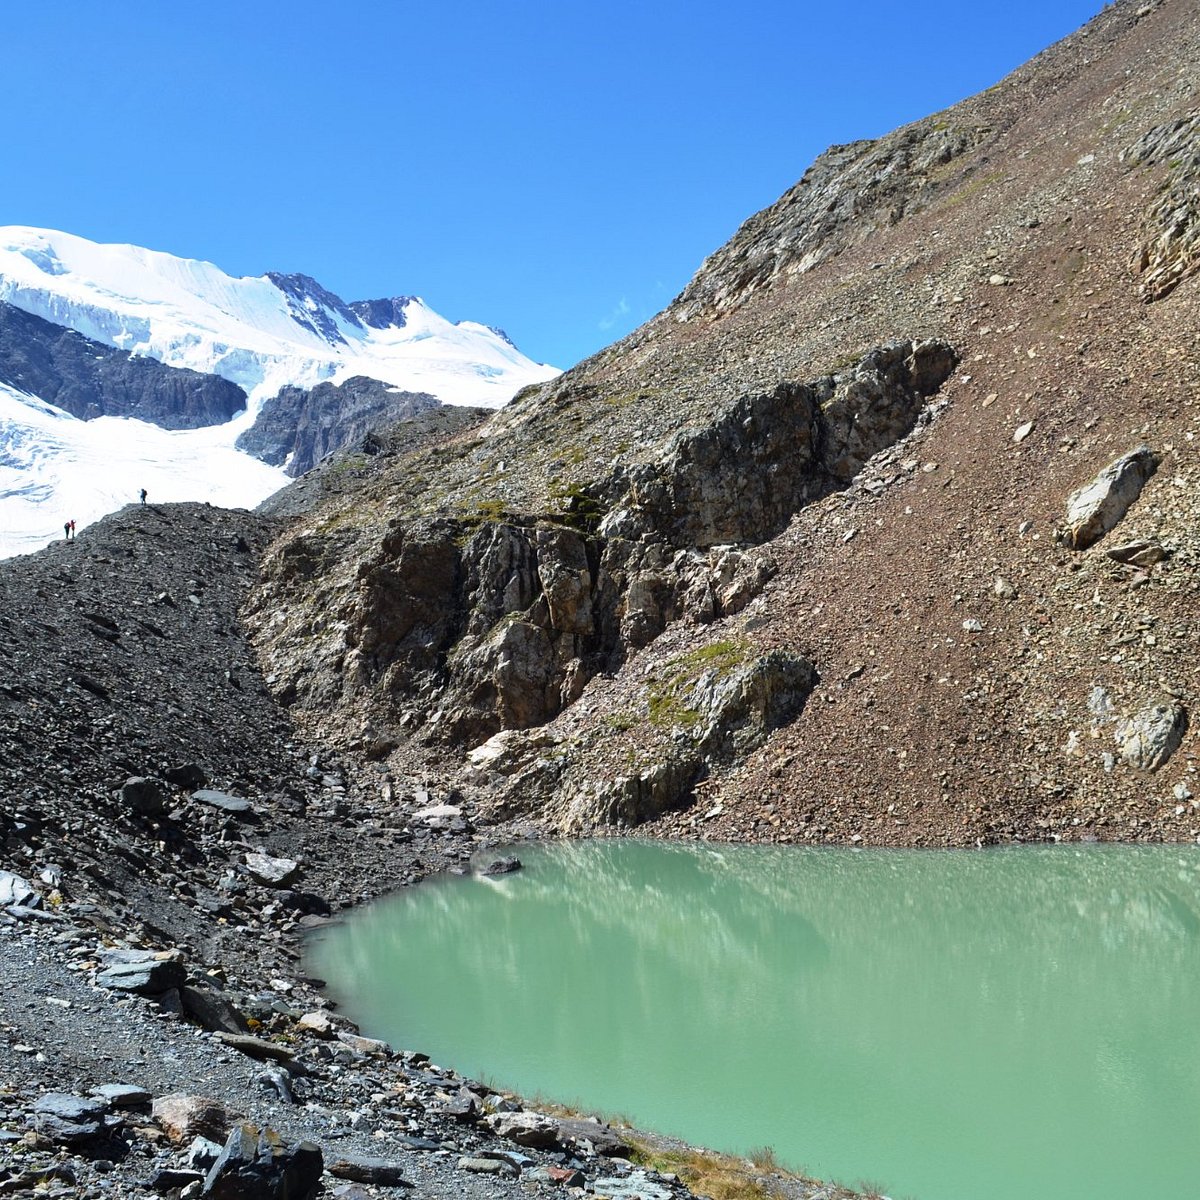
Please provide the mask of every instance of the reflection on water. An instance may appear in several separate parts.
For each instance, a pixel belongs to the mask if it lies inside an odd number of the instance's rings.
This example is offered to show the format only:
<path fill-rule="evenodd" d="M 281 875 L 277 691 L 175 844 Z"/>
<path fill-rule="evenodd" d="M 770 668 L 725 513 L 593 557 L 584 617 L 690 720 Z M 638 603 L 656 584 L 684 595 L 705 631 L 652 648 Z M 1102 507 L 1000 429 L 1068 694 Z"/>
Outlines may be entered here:
<path fill-rule="evenodd" d="M 853 851 L 601 841 L 518 849 L 527 869 L 509 877 L 435 880 L 367 908 L 313 947 L 314 968 L 367 1031 L 503 1085 L 625 1115 L 701 1143 L 737 1150 L 770 1143 L 781 1160 L 821 1176 L 882 1182 L 892 1194 L 930 1200 L 1194 1195 L 1200 1159 L 1200 847 L 1051 847 L 969 852 Z"/>

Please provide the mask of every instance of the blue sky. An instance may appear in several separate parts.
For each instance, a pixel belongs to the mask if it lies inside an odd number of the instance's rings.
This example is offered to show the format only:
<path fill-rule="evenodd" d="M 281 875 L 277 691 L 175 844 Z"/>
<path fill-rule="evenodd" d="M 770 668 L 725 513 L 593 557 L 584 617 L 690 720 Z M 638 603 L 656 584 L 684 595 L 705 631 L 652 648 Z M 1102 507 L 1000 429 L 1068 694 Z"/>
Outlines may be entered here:
<path fill-rule="evenodd" d="M 130 242 L 214 262 L 232 274 L 306 272 L 347 300 L 419 293 L 444 316 L 501 325 L 531 357 L 565 367 L 621 336 L 664 307 L 747 216 L 776 199 L 827 145 L 880 134 L 980 90 L 1100 11 L 1102 0 L 868 0 L 843 4 L 747 0 L 737 7 L 705 0 L 580 4 L 570 0 L 420 3 L 364 0 L 345 6 L 301 0 L 129 0 L 113 5 L 41 0 L 6 7 L 3 20 L 6 101 L 0 222 L 62 229 L 98 241 Z"/>

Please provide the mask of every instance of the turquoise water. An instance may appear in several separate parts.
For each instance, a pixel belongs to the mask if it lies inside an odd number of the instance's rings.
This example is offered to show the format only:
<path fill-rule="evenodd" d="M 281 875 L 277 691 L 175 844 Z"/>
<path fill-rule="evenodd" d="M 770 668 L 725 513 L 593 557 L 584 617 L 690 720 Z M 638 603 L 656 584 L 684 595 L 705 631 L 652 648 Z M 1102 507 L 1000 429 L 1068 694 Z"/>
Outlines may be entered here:
<path fill-rule="evenodd" d="M 365 1031 L 500 1086 L 622 1116 L 700 1144 L 739 1153 L 769 1144 L 780 1161 L 818 1177 L 879 1186 L 892 1197 L 919 1200 L 1173 1200 L 1200 1196 L 1200 847 L 1054 847 L 942 852 L 841 850 L 601 841 L 517 848 L 526 869 L 512 876 L 435 879 L 364 909 L 311 948 L 311 966 Z"/>

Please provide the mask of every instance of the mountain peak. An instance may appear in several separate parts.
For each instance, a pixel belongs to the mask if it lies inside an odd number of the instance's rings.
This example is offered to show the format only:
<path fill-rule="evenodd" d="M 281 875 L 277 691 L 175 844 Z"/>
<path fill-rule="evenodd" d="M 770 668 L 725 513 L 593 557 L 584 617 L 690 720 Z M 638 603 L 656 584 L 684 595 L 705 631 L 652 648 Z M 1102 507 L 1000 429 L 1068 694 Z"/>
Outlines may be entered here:
<path fill-rule="evenodd" d="M 420 298 L 415 296 L 402 295 L 388 298 L 354 301 L 349 304 L 349 308 L 363 324 L 375 329 L 404 328 L 407 323 L 407 308 L 414 303 L 421 303 Z"/>

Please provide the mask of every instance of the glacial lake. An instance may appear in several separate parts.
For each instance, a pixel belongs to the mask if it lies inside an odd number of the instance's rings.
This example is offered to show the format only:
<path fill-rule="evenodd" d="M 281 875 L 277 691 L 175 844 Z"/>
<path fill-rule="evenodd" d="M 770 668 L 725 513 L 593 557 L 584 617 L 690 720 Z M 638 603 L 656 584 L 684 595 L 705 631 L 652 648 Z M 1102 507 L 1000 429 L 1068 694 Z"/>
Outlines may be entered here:
<path fill-rule="evenodd" d="M 770 1145 L 780 1162 L 820 1178 L 876 1186 L 896 1200 L 1179 1199 L 1200 1196 L 1200 847 L 1087 845 L 967 851 L 844 850 L 609 841 L 517 846 L 524 870 L 502 877 L 440 877 L 366 907 L 310 946 L 310 966 L 364 1031 L 497 1086 L 606 1113 L 710 1147 L 740 1153 Z"/>

